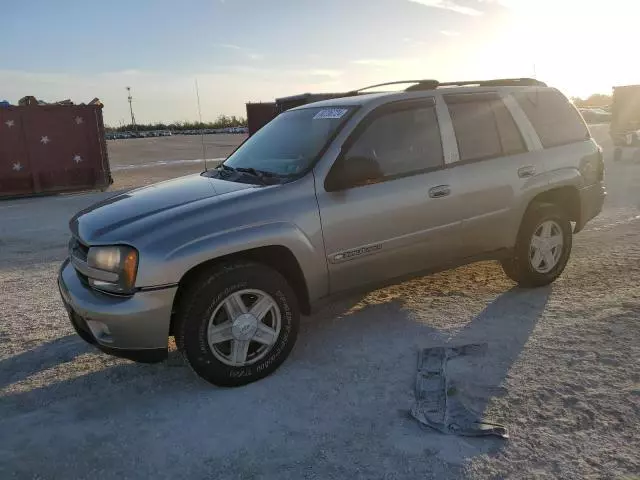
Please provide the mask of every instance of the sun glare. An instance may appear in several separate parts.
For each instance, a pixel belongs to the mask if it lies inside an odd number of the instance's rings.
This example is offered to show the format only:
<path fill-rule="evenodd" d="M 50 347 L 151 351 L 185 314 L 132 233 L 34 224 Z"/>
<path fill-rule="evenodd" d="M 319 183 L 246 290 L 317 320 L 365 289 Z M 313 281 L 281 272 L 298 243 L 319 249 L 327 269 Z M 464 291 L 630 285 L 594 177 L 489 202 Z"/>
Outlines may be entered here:
<path fill-rule="evenodd" d="M 506 0 L 512 9 L 512 24 L 508 29 L 506 40 L 511 37 L 508 48 L 512 53 L 525 51 L 538 77 L 563 90 L 570 95 L 587 96 L 593 93 L 610 93 L 611 87 L 619 84 L 640 83 L 640 68 L 634 59 L 635 53 L 632 47 L 636 42 L 637 20 L 640 16 L 640 2 L 619 0 L 604 2 L 588 2 L 540 0 L 536 1 Z"/>

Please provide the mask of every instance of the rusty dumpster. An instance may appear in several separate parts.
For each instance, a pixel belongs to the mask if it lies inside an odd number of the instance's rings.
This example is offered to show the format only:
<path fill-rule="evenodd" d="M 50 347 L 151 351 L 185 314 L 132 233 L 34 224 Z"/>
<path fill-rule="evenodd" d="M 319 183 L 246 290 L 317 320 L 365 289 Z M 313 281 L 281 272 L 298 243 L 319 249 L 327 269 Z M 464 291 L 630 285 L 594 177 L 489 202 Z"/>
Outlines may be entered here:
<path fill-rule="evenodd" d="M 32 105 L 28 106 L 12 106 L 0 108 L 0 198 L 44 193 L 107 188 L 112 182 L 107 153 L 101 105 Z"/>

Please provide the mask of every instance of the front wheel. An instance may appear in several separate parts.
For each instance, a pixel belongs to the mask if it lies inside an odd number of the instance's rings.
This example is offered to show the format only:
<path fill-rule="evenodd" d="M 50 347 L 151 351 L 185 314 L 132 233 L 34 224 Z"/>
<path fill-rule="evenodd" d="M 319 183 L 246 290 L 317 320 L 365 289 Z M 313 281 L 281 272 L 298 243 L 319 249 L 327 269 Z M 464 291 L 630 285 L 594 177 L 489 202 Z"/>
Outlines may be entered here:
<path fill-rule="evenodd" d="M 192 282 L 180 304 L 184 306 L 178 313 L 176 333 L 176 342 L 188 363 L 199 376 L 218 386 L 240 386 L 259 380 L 274 372 L 289 355 L 296 341 L 299 323 L 299 311 L 296 297 L 285 278 L 273 269 L 263 265 L 252 263 L 240 263 L 220 266 L 211 273 L 206 273 Z"/>
<path fill-rule="evenodd" d="M 552 283 L 563 271 L 569 258 L 572 246 L 572 234 L 571 223 L 563 212 L 556 205 L 546 204 L 542 205 L 535 205 L 529 209 L 523 220 L 512 257 L 502 261 L 502 266 L 506 275 L 523 287 L 538 287 Z"/>

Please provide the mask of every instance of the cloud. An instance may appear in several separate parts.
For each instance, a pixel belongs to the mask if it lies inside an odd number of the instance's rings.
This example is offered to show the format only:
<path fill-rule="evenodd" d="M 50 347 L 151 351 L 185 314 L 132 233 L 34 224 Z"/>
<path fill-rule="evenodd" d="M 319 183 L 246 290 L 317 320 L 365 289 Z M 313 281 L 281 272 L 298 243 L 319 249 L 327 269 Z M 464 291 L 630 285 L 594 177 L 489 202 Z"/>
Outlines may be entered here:
<path fill-rule="evenodd" d="M 301 72 L 302 74 L 317 77 L 317 76 L 322 77 L 337 78 L 342 76 L 343 72 L 339 70 L 327 69 L 312 69 L 310 70 Z"/>
<path fill-rule="evenodd" d="M 216 43 L 215 46 L 218 46 L 224 48 L 236 50 L 245 50 L 245 48 L 234 44 L 220 43 Z"/>
<path fill-rule="evenodd" d="M 403 66 L 413 65 L 419 62 L 419 59 L 415 58 L 368 58 L 364 59 L 360 59 L 354 60 L 351 63 L 355 65 L 359 65 L 363 66 L 379 68 L 391 68 Z"/>
<path fill-rule="evenodd" d="M 439 32 L 443 35 L 451 37 L 458 36 L 460 35 L 460 32 L 456 31 L 448 30 L 442 30 Z"/>
<path fill-rule="evenodd" d="M 215 46 L 231 50 L 234 50 L 245 54 L 249 59 L 254 60 L 260 60 L 264 58 L 263 54 L 252 51 L 248 48 L 234 44 L 224 43 L 216 43 Z"/>
<path fill-rule="evenodd" d="M 474 16 L 478 16 L 483 15 L 483 12 L 474 8 L 459 4 L 452 0 L 409 0 L 407 1 L 420 4 L 429 7 L 437 8 L 447 10 L 461 14 L 465 15 Z"/>

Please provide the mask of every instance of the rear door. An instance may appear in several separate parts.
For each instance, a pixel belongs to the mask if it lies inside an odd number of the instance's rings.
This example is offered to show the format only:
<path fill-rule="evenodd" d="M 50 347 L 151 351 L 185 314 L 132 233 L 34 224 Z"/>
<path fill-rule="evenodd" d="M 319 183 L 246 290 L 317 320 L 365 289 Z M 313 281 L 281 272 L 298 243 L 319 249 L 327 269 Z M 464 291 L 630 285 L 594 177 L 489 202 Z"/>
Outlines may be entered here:
<path fill-rule="evenodd" d="M 464 256 L 472 256 L 512 247 L 519 224 L 519 209 L 522 193 L 530 189 L 538 189 L 547 183 L 544 176 L 546 168 L 538 139 L 527 134 L 533 130 L 521 110 L 518 120 L 525 126 L 520 129 L 511 112 L 518 112 L 511 99 L 497 93 L 480 93 L 444 95 L 458 149 L 458 156 L 451 165 L 453 183 L 460 192 L 461 250 Z"/>
<path fill-rule="evenodd" d="M 443 263 L 456 254 L 459 223 L 455 216 L 456 197 L 450 187 L 451 170 L 445 169 L 441 136 L 433 98 L 399 102 L 380 107 L 364 118 L 342 148 L 347 161 L 353 157 L 375 158 L 383 175 L 380 181 L 373 184 L 354 186 L 338 191 L 327 191 L 323 183 L 329 171 L 316 170 L 316 191 L 320 212 L 332 293 L 413 273 Z"/>

